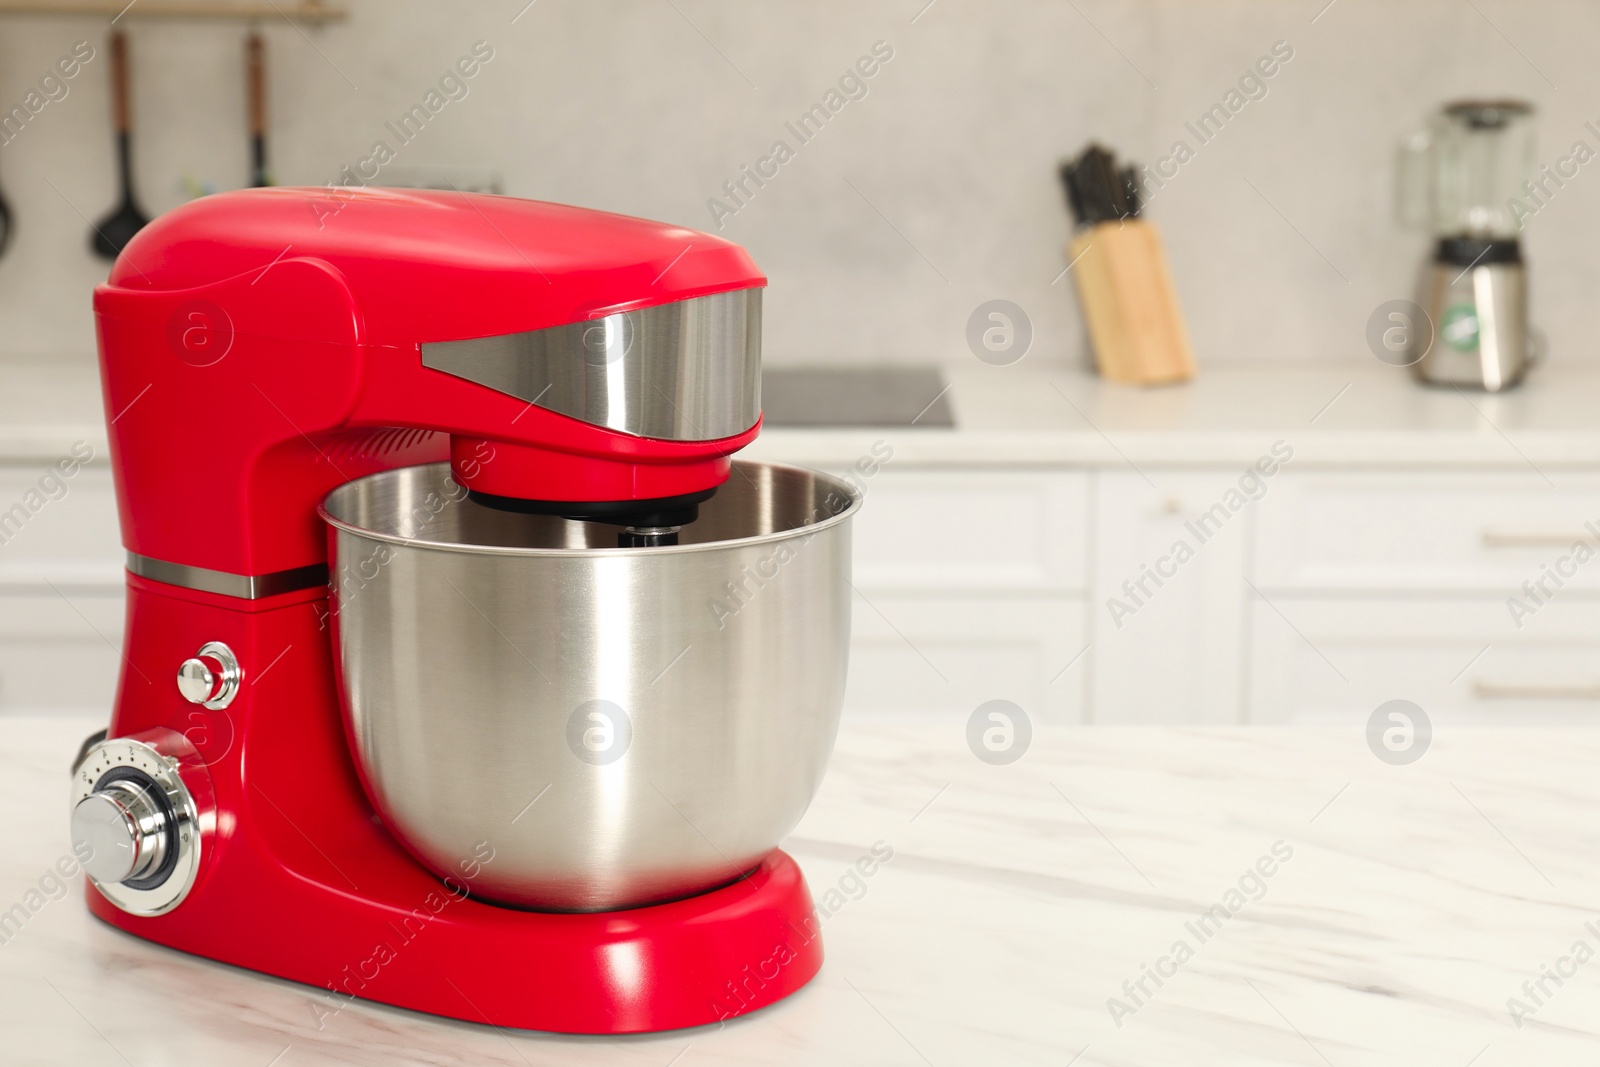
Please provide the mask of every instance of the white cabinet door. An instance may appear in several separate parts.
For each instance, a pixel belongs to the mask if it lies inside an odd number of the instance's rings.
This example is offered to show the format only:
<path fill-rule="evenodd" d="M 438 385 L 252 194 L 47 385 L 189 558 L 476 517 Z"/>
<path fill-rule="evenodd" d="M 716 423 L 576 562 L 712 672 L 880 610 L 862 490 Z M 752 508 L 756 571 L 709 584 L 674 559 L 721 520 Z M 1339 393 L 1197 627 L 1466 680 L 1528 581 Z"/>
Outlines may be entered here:
<path fill-rule="evenodd" d="M 1241 697 L 1246 548 L 1254 503 L 1246 497 L 1236 512 L 1227 507 L 1238 484 L 1238 471 L 1152 472 L 1155 487 L 1135 472 L 1102 472 L 1096 476 L 1092 610 L 1093 662 L 1092 719 L 1097 723 L 1230 723 L 1242 719 Z"/>
<path fill-rule="evenodd" d="M 121 546 L 115 497 L 109 467 L 103 463 L 81 468 L 70 478 L 62 479 L 50 464 L 0 466 L 0 591 L 48 592 L 51 585 L 94 589 L 98 593 L 121 590 L 124 579 L 124 555 Z"/>
<path fill-rule="evenodd" d="M 1011 700 L 1040 722 L 1077 723 L 1085 720 L 1086 646 L 1085 626 L 1087 475 L 1059 470 L 896 468 L 887 463 L 870 476 L 856 478 L 867 498 L 853 528 L 855 605 L 846 709 L 849 714 L 898 713 L 949 717 L 957 729 L 978 705 L 993 699 Z"/>
<path fill-rule="evenodd" d="M 1600 602 L 1577 596 L 1548 603 L 1518 628 L 1501 599 L 1312 598 L 1269 594 L 1270 602 L 1255 602 L 1249 700 L 1251 721 L 1340 724 L 1358 728 L 1380 703 L 1399 698 L 1419 704 L 1436 725 L 1600 725 Z"/>
<path fill-rule="evenodd" d="M 1083 591 L 1085 584 L 1087 476 L 1081 473 L 1008 469 L 962 469 L 894 468 L 891 462 L 871 477 L 856 479 L 864 487 L 865 503 L 854 524 L 854 568 L 856 585 L 864 590 L 909 591 L 956 590 L 991 594 Z"/>
<path fill-rule="evenodd" d="M 124 607 L 124 566 L 112 480 L 104 460 L 64 478 L 48 463 L 0 465 L 0 713 L 57 709 L 92 710 L 108 715 L 120 665 Z"/>
<path fill-rule="evenodd" d="M 981 703 L 999 698 L 1016 703 L 1035 720 L 1063 724 L 1084 722 L 1085 671 L 1084 600 L 1076 596 L 1016 598 L 874 593 L 863 590 L 856 594 L 845 714 L 904 713 L 948 718 L 956 730 Z"/>
<path fill-rule="evenodd" d="M 1391 590 L 1455 592 L 1475 591 L 1505 597 L 1527 582 L 1543 582 L 1549 591 L 1600 588 L 1600 478 L 1591 473 L 1557 472 L 1556 489 L 1531 469 L 1524 472 L 1288 471 L 1259 505 L 1257 583 L 1262 589 L 1304 591 Z M 1574 542 L 1586 542 L 1588 561 L 1572 559 Z"/>
<path fill-rule="evenodd" d="M 35 712 L 58 709 L 109 714 L 121 661 L 124 603 L 121 586 L 109 592 L 89 592 L 77 589 L 45 590 L 33 595 L 0 595 L 0 713 Z"/>

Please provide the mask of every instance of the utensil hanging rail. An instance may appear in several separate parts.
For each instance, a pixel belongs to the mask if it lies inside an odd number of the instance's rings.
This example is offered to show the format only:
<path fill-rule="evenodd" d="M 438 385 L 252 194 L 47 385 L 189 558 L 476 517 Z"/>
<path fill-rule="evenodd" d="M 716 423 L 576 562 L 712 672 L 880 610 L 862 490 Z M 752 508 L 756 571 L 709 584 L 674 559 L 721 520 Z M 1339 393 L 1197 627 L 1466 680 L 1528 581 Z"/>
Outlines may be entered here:
<path fill-rule="evenodd" d="M 0 0 L 0 15 L 14 14 L 73 15 L 98 16 L 110 19 L 120 15 L 130 18 L 164 17 L 170 18 L 250 20 L 274 20 L 280 18 L 317 24 L 345 19 L 347 11 L 341 7 L 312 0 L 297 3 L 211 2 L 204 0 L 138 0 L 131 4 L 124 0 Z"/>

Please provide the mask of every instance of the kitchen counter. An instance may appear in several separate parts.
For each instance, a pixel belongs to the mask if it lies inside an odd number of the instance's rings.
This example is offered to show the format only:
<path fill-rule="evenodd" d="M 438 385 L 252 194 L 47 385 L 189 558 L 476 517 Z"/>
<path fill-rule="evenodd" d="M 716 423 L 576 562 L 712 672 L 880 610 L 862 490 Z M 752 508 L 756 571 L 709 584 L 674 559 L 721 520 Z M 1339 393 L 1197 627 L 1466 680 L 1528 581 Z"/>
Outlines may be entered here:
<path fill-rule="evenodd" d="M 1248 465 L 1281 439 L 1295 448 L 1295 466 L 1465 467 L 1594 466 L 1600 459 L 1600 371 L 1554 366 L 1535 371 L 1522 387 L 1502 395 L 1418 385 L 1406 371 L 1371 360 L 1239 362 L 1205 365 L 1192 383 L 1147 389 L 1106 382 L 1091 374 L 1029 366 L 987 367 L 974 360 L 946 368 L 956 430 L 904 428 L 845 430 L 768 429 L 745 455 L 827 466 L 852 462 L 881 440 L 893 447 L 895 463 L 949 466 L 1013 464 L 1104 467 Z"/>
<path fill-rule="evenodd" d="M 1590 466 L 1600 463 L 1600 370 L 1558 364 L 1536 369 L 1522 387 L 1502 396 L 1418 386 L 1405 371 L 1370 360 L 1316 362 L 1288 360 L 1207 364 L 1190 384 L 1149 389 L 1107 383 L 1092 375 L 1024 361 L 1011 367 L 990 367 L 971 359 L 946 368 L 957 429 L 767 429 L 744 456 L 837 467 L 871 454 L 874 442 L 888 441 L 897 464 L 956 465 L 1187 466 L 1250 464 L 1280 438 L 1294 447 L 1296 468 L 1311 465 L 1445 466 Z M 0 360 L 0 461 L 51 461 L 81 438 L 103 455 L 105 436 L 95 361 L 88 357 Z"/>
<path fill-rule="evenodd" d="M 6 1064 L 204 1064 L 210 1067 L 345 1065 L 751 1064 L 1404 1065 L 1593 1064 L 1600 1035 L 1600 959 L 1575 963 L 1575 942 L 1600 949 L 1599 731 L 1442 732 L 1419 762 L 1401 768 L 1378 761 L 1355 731 L 1219 728 L 1038 730 L 1020 762 L 992 767 L 967 751 L 960 717 L 846 726 L 819 798 L 787 845 L 826 906 L 827 961 L 817 980 L 789 1000 L 724 1026 L 617 1040 L 510 1033 L 355 1002 L 319 1029 L 307 988 L 192 958 L 133 939 L 91 920 L 76 893 L 40 905 L 0 949 L 0 1023 Z M 9 718 L 0 785 L 11 843 L 0 862 L 0 908 L 11 908 L 65 853 L 66 766 L 92 719 Z M 894 852 L 869 878 L 851 872 L 876 841 Z M 1577 973 L 1533 1002 L 1543 968 Z M 1507 1014 L 1511 996 L 1531 1009 L 1520 1029 Z"/>

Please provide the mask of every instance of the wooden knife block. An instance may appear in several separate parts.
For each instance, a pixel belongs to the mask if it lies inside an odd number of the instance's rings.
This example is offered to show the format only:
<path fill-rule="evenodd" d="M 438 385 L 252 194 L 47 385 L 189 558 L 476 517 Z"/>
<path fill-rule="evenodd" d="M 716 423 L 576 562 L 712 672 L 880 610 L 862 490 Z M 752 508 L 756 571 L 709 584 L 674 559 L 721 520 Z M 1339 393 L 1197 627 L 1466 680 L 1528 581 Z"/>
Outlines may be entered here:
<path fill-rule="evenodd" d="M 1130 384 L 1152 385 L 1190 380 L 1195 372 L 1195 362 L 1158 231 L 1144 219 L 1132 218 L 1117 222 L 1099 223 L 1080 232 L 1068 245 L 1069 262 L 1077 263 L 1073 270 L 1099 373 L 1106 379 Z"/>

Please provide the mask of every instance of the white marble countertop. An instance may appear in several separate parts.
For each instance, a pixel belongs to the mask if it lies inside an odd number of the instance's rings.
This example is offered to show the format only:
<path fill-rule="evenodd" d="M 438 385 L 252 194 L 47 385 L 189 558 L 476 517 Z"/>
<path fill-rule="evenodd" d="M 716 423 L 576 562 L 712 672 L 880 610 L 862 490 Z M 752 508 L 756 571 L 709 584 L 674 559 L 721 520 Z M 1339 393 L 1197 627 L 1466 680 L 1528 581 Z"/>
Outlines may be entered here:
<path fill-rule="evenodd" d="M 1192 383 L 1146 389 L 1107 382 L 1091 374 L 1021 364 L 991 368 L 974 360 L 946 368 L 957 430 L 898 428 L 851 430 L 766 429 L 745 455 L 825 466 L 853 462 L 880 440 L 890 442 L 896 465 L 1018 464 L 1103 467 L 1251 464 L 1280 439 L 1294 446 L 1296 466 L 1464 467 L 1589 466 L 1600 464 L 1600 372 L 1554 365 L 1537 370 L 1520 388 L 1501 395 L 1418 385 L 1407 371 L 1369 360 L 1314 361 L 1287 360 L 1206 364 Z"/>
<path fill-rule="evenodd" d="M 1599 732 L 1514 730 L 1441 732 L 1420 762 L 1400 768 L 1376 760 L 1359 733 L 1262 728 L 1041 730 L 1019 763 L 991 767 L 966 750 L 962 721 L 938 719 L 847 725 L 820 795 L 787 847 L 803 864 L 815 895 L 846 888 L 823 928 L 828 957 L 819 978 L 787 1001 L 724 1026 L 615 1040 L 511 1033 L 356 1002 L 319 1032 L 307 989 L 154 947 L 92 921 L 77 894 L 42 903 L 0 949 L 0 1060 L 9 1065 L 102 1064 L 258 1067 L 446 1065 L 999 1064 L 1469 1067 L 1595 1063 L 1600 1047 L 1600 959 L 1574 964 L 1575 942 L 1600 950 Z M 65 851 L 66 764 L 93 720 L 10 718 L 0 768 L 0 796 L 12 843 L 0 861 L 0 910 L 21 902 Z M 895 853 L 870 879 L 850 881 L 851 864 L 879 840 Z M 1238 906 L 1204 941 L 1190 928 L 1212 904 Z M 1535 1006 L 1522 983 L 1577 968 Z M 1514 995 L 1534 1009 L 1519 1028 L 1507 1011 Z M 1269 877 L 1243 877 L 1277 849 Z M 1169 971 L 1159 987 L 1143 975 L 1145 964 Z M 1193 952 L 1180 967 L 1169 956 L 1180 940 Z M 1132 1009 L 1113 1021 L 1108 997 Z"/>
<path fill-rule="evenodd" d="M 1406 372 L 1372 360 L 1225 362 L 1204 365 L 1194 383 L 1146 390 L 1104 382 L 1095 376 L 1026 360 L 1011 367 L 988 367 L 973 359 L 946 368 L 957 429 L 767 429 L 744 456 L 836 467 L 868 454 L 875 440 L 891 442 L 897 465 L 1193 466 L 1251 463 L 1280 438 L 1294 445 L 1296 466 L 1600 466 L 1600 369 L 1558 364 L 1537 368 L 1523 386 L 1503 396 L 1418 386 Z M 103 455 L 105 436 L 95 361 L 84 357 L 0 360 L 0 461 L 31 462 L 56 458 L 77 439 L 88 440 Z"/>

